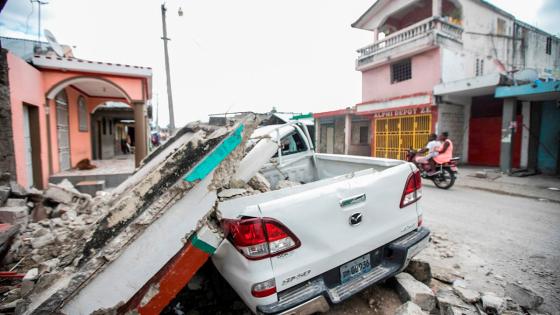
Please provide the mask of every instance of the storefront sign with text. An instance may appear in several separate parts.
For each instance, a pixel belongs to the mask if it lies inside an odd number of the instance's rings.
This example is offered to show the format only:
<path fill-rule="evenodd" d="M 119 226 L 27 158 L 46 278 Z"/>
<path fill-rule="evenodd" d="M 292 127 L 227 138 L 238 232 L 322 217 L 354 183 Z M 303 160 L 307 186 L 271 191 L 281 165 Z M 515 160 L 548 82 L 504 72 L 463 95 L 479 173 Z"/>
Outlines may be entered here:
<path fill-rule="evenodd" d="M 402 116 L 417 115 L 424 114 L 428 114 L 432 113 L 430 107 L 424 107 L 420 108 L 397 109 L 388 111 L 375 113 L 373 116 L 375 118 L 395 117 Z"/>

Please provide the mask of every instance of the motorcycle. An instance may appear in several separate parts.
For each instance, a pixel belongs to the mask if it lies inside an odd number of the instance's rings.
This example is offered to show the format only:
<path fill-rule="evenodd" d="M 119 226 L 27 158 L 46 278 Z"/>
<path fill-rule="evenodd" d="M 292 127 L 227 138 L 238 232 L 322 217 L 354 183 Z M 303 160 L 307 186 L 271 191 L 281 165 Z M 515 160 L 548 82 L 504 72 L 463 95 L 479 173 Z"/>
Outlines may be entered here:
<path fill-rule="evenodd" d="M 458 170 L 457 164 L 460 159 L 459 157 L 455 157 L 451 159 L 448 163 L 440 164 L 436 164 L 436 168 L 435 172 L 430 174 L 431 169 L 430 165 L 428 161 L 424 161 L 421 156 L 418 156 L 418 151 L 411 148 L 412 149 L 407 150 L 407 161 L 414 163 L 417 166 L 421 173 L 421 177 L 432 180 L 436 186 L 441 189 L 447 189 L 451 188 L 454 184 L 457 178 Z"/>

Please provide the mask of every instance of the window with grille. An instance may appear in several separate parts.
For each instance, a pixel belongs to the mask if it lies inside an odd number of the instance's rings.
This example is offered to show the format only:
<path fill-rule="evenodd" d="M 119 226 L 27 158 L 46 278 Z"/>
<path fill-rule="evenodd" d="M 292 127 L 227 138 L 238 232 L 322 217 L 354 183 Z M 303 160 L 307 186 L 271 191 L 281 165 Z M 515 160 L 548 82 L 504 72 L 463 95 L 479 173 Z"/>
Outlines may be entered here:
<path fill-rule="evenodd" d="M 546 54 L 551 55 L 552 51 L 552 37 L 547 37 L 546 42 Z"/>
<path fill-rule="evenodd" d="M 412 75 L 411 66 L 411 61 L 412 60 L 409 59 L 395 63 L 391 65 L 391 83 L 395 83 L 411 79 Z"/>
<path fill-rule="evenodd" d="M 78 99 L 78 115 L 79 127 L 79 131 L 88 131 L 87 120 L 87 105 L 84 97 L 80 96 Z"/>

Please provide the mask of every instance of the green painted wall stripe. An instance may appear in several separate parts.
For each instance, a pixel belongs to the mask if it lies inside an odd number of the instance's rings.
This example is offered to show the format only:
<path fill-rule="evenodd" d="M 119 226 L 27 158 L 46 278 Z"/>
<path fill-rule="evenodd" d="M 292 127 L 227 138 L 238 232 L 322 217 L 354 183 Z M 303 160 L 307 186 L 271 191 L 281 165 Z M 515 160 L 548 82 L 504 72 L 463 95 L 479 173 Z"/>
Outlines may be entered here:
<path fill-rule="evenodd" d="M 304 119 L 313 118 L 313 114 L 311 113 L 307 113 L 309 114 L 303 114 L 291 116 L 293 117 L 290 119 L 295 120 Z"/>
<path fill-rule="evenodd" d="M 192 240 L 192 245 L 204 252 L 210 254 L 208 255 L 213 255 L 216 250 L 214 247 L 206 243 L 198 238 L 197 235 L 195 235 Z"/>
<path fill-rule="evenodd" d="M 209 155 L 202 160 L 184 179 L 185 181 L 192 182 L 203 179 L 212 171 L 241 143 L 242 137 L 241 135 L 244 127 L 245 126 L 241 125 L 228 137 Z"/>

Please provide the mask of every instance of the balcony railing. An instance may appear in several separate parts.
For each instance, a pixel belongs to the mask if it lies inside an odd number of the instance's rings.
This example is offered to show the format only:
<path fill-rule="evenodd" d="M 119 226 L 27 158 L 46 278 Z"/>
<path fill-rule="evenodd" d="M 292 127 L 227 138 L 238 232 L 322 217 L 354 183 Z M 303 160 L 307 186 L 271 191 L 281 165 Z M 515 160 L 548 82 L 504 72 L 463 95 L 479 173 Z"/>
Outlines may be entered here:
<path fill-rule="evenodd" d="M 450 23 L 438 17 L 431 17 L 407 27 L 378 41 L 375 43 L 357 50 L 359 54 L 357 61 L 357 66 L 369 63 L 376 54 L 398 46 L 402 44 L 424 36 L 429 33 L 438 31 L 436 32 L 461 43 L 463 30 L 460 26 Z"/>

